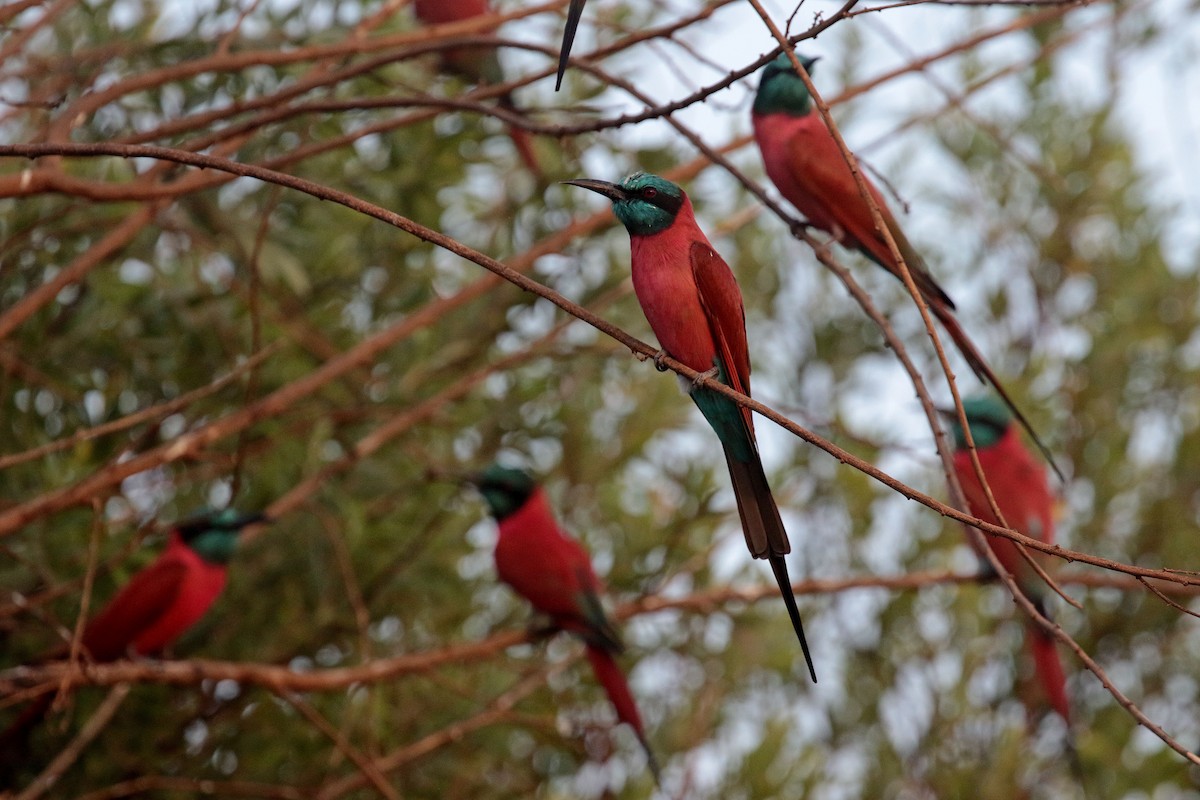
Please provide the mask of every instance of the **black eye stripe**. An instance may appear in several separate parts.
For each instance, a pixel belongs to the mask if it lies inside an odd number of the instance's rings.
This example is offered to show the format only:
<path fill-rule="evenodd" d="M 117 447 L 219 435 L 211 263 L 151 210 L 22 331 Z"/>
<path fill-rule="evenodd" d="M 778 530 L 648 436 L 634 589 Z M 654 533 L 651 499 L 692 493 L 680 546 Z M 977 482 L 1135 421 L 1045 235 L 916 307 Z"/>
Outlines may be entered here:
<path fill-rule="evenodd" d="M 643 189 L 642 199 L 651 204 L 664 210 L 673 215 L 678 212 L 682 205 L 682 196 L 673 196 L 665 192 L 660 192 L 656 190 L 653 196 L 648 195 Z"/>
<path fill-rule="evenodd" d="M 976 423 L 989 430 L 996 438 L 1000 438 L 1004 433 L 1007 427 L 1007 424 L 1000 424 L 994 420 L 985 418 L 974 421 Z"/>

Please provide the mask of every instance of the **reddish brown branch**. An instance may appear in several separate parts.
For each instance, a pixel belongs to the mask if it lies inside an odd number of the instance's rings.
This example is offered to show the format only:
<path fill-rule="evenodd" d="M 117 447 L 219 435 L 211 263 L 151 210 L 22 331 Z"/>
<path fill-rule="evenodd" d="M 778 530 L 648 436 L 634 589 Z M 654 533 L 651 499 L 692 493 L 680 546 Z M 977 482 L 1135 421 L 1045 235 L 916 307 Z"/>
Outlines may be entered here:
<path fill-rule="evenodd" d="M 232 680 L 243 684 L 261 686 L 275 692 L 287 691 L 300 692 L 339 691 L 357 684 L 368 685 L 436 671 L 448 665 L 479 662 L 496 656 L 513 645 L 534 641 L 538 636 L 525 629 L 498 632 L 480 641 L 454 644 L 432 651 L 407 654 L 351 666 L 302 673 L 288 667 L 262 664 L 203 660 L 169 661 L 138 660 L 96 664 L 57 662 L 0 670 L 0 692 L 7 693 L 19 687 L 42 687 L 47 690 L 62 680 L 71 688 L 89 685 L 109 686 L 124 682 L 191 685 L 207 680 Z M 720 586 L 678 597 L 648 595 L 620 604 L 613 609 L 613 618 L 620 622 L 637 616 L 671 610 L 704 614 L 729 605 L 750 605 L 778 600 L 778 589 L 771 583 L 750 587 Z M 945 571 L 933 571 L 894 576 L 859 576 L 837 579 L 815 579 L 793 583 L 796 595 L 820 595 L 857 590 L 910 591 L 936 585 L 977 584 L 981 579 L 980 574 L 962 574 Z M 1102 574 L 1077 573 L 1060 575 L 1060 582 L 1097 588 L 1105 587 L 1131 591 L 1140 590 L 1137 580 Z M 1200 596 L 1200 588 L 1165 586 L 1159 588 L 1188 596 Z"/>
<path fill-rule="evenodd" d="M 359 778 L 363 780 L 363 785 L 370 785 L 383 796 L 389 800 L 400 800 L 400 794 L 388 783 L 386 778 L 376 764 L 364 755 L 348 741 L 344 735 L 304 699 L 294 692 L 284 690 L 277 693 L 303 715 L 306 720 L 332 741 L 337 749 L 353 762 L 359 769 Z"/>
<path fill-rule="evenodd" d="M 111 689 L 108 695 L 78 733 L 38 776 L 13 800 L 35 800 L 49 790 L 76 760 L 83 751 L 103 730 L 110 722 L 129 692 L 131 687 L 127 684 L 118 684 Z"/>
<path fill-rule="evenodd" d="M 621 343 L 643 359 L 655 358 L 659 351 L 551 289 L 504 264 L 453 239 L 405 217 L 341 191 L 283 173 L 214 156 L 161 147 L 91 143 L 0 146 L 0 156 L 44 157 L 49 155 L 147 157 L 229 172 L 284 186 L 351 208 L 445 249 L 484 268 L 524 290 L 544 298 Z M 277 413 L 351 367 L 366 362 L 406 335 L 410 318 L 359 343 L 355 348 L 250 406 L 145 453 L 110 467 L 72 486 L 42 495 L 0 513 L 0 536 L 9 535 L 40 515 L 82 502 L 129 476 L 160 464 L 184 458 L 246 425 Z M 865 461 L 799 425 L 765 405 L 670 358 L 658 358 L 671 370 L 760 414 L 801 439 L 816 446 L 900 494 L 917 501 L 944 516 L 972 526 L 989 535 L 997 535 L 1068 561 L 1077 561 L 1110 570 L 1189 585 L 1200 585 L 1200 578 L 1179 574 L 1166 569 L 1152 570 L 1041 542 L 1017 532 L 973 517 L 907 485 Z"/>
<path fill-rule="evenodd" d="M 76 800 L 116 800 L 120 798 L 141 796 L 151 792 L 176 792 L 199 796 L 259 798 L 263 800 L 310 800 L 311 796 L 308 791 L 293 787 L 247 781 L 219 781 L 161 775 L 147 775 L 113 785 L 100 790 L 79 796 Z"/>
<path fill-rule="evenodd" d="M 161 207 L 157 204 L 148 204 L 132 212 L 113 228 L 109 229 L 102 238 L 60 271 L 52 278 L 26 294 L 0 317 L 0 341 L 9 336 L 35 313 L 55 298 L 63 288 L 78 281 L 94 267 L 108 259 L 132 240 L 154 216 Z M 59 175 L 58 171 L 33 170 L 23 174 L 29 176 L 29 185 L 40 185 L 42 175 Z"/>
<path fill-rule="evenodd" d="M 0 470 L 66 450 L 82 442 L 120 432 L 144 423 L 160 420 L 190 406 L 195 402 L 219 391 L 282 349 L 283 342 L 275 342 L 263 348 L 225 374 L 206 385 L 180 395 L 172 400 L 149 407 L 103 424 L 78 430 L 70 435 L 26 451 L 0 457 Z"/>
<path fill-rule="evenodd" d="M 440 748 L 458 741 L 473 732 L 503 720 L 516 704 L 545 684 L 548 679 L 568 666 L 571 661 L 565 661 L 549 667 L 540 667 L 498 696 L 482 711 L 430 734 L 377 760 L 374 765 L 383 773 L 393 771 Z M 315 796 L 317 800 L 333 800 L 366 784 L 362 776 L 357 774 L 326 784 Z"/>

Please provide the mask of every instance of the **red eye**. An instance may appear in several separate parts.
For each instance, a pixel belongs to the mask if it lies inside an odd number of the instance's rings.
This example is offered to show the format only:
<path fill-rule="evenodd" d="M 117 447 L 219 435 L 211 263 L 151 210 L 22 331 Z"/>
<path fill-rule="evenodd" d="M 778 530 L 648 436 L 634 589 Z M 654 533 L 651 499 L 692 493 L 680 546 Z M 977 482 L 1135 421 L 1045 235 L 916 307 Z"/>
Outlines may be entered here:
<path fill-rule="evenodd" d="M 652 187 L 648 187 L 643 190 L 642 194 L 644 198 L 651 199 L 657 196 L 657 190 Z"/>

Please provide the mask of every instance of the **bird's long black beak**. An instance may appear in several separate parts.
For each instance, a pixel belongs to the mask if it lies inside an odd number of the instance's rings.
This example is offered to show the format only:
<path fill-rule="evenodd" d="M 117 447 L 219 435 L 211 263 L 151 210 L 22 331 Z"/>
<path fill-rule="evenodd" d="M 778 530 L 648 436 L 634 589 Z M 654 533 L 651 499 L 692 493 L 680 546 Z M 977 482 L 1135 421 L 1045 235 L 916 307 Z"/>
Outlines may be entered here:
<path fill-rule="evenodd" d="M 576 186 L 587 189 L 602 195 L 615 202 L 627 199 L 628 194 L 620 185 L 605 181 L 591 179 L 564 180 L 560 183 Z"/>

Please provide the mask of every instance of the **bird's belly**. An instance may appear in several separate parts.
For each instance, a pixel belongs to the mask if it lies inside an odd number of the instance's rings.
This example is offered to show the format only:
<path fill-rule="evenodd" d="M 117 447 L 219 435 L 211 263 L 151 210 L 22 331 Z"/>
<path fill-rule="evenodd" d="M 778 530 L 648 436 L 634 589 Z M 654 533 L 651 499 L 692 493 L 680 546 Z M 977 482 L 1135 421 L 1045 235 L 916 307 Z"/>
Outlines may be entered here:
<path fill-rule="evenodd" d="M 167 610 L 135 638 L 132 649 L 140 655 L 151 655 L 162 651 L 204 616 L 224 587 L 226 576 L 224 570 L 205 565 L 189 572 L 176 598 Z"/>
<path fill-rule="evenodd" d="M 639 250 L 635 242 L 632 277 L 636 295 L 647 319 L 661 347 L 667 354 L 697 371 L 706 371 L 714 365 L 716 354 L 707 317 L 701 304 L 690 266 L 676 264 L 674 256 L 643 247 Z"/>

